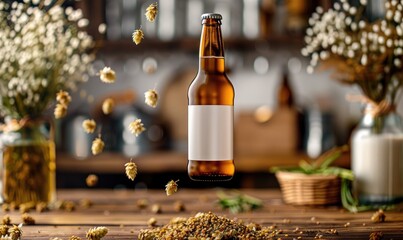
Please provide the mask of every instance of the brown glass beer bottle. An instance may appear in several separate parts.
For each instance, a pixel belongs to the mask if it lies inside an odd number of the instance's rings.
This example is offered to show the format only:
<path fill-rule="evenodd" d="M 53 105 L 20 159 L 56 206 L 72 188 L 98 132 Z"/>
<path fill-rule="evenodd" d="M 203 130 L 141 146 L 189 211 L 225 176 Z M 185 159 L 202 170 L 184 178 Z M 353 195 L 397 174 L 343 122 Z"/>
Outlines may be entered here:
<path fill-rule="evenodd" d="M 224 51 L 221 29 L 221 15 L 213 13 L 202 14 L 202 29 L 199 53 L 199 69 L 197 74 L 188 89 L 188 175 L 192 180 L 203 181 L 224 181 L 229 180 L 233 177 L 235 170 L 233 155 L 233 123 L 234 101 L 234 89 L 225 72 Z"/>

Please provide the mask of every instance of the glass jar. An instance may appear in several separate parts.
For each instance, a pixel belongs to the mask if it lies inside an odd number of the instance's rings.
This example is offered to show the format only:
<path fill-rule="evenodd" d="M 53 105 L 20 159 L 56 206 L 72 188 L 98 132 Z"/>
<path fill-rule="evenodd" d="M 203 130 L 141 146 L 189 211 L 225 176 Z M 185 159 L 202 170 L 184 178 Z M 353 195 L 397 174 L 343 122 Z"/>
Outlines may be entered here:
<path fill-rule="evenodd" d="M 393 110 L 385 114 L 375 116 L 367 111 L 352 134 L 351 143 L 352 169 L 355 176 L 354 190 L 362 204 L 384 204 L 397 202 L 403 200 L 403 122 L 401 117 Z M 367 110 L 372 107 L 367 106 Z"/>
<path fill-rule="evenodd" d="M 18 205 L 25 203 L 37 203 L 41 202 L 50 203 L 56 200 L 55 167 L 55 146 L 51 124 L 41 119 L 24 120 L 7 124 L 7 130 L 0 135 L 0 150 L 1 180 L 1 202 L 12 203 Z"/>

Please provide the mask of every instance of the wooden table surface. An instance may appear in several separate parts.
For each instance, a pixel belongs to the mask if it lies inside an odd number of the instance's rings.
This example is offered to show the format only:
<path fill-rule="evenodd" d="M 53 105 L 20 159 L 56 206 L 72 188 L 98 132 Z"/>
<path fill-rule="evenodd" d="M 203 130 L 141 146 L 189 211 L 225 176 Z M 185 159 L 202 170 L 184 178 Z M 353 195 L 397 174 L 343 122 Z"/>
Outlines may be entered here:
<path fill-rule="evenodd" d="M 91 199 L 95 205 L 87 209 L 78 205 L 74 211 L 70 212 L 63 210 L 55 210 L 39 213 L 34 211 L 30 212 L 36 221 L 36 225 L 23 225 L 23 239 L 33 240 L 58 238 L 67 240 L 70 236 L 75 235 L 85 239 L 85 233 L 89 228 L 97 226 L 105 226 L 109 229 L 109 233 L 104 239 L 136 239 L 140 229 L 148 228 L 147 221 L 152 217 L 156 217 L 158 225 L 167 224 L 172 217 L 187 217 L 193 216 L 198 212 L 204 212 L 211 211 L 216 214 L 233 218 L 241 219 L 245 222 L 253 222 L 268 226 L 276 225 L 278 229 L 282 229 L 283 233 L 277 236 L 282 239 L 314 239 L 315 235 L 322 235 L 322 239 L 368 239 L 371 232 L 383 232 L 383 239 L 403 239 L 403 207 L 399 206 L 392 211 L 386 213 L 386 221 L 382 223 L 371 223 L 372 212 L 352 214 L 336 206 L 320 207 L 298 207 L 283 204 L 280 191 L 276 189 L 272 190 L 266 189 L 259 190 L 255 189 L 243 190 L 241 192 L 263 199 L 264 207 L 253 212 L 233 214 L 223 210 L 216 204 L 216 189 L 204 189 L 200 190 L 186 189 L 181 189 L 175 194 L 169 197 L 165 195 L 164 189 L 158 190 L 146 190 L 58 190 L 58 198 L 64 200 L 71 200 L 77 203 L 83 199 Z M 21 215 L 17 210 L 2 214 L 9 214 L 13 223 L 21 223 Z M 179 200 L 183 201 L 187 209 L 183 212 L 175 212 L 173 204 Z M 147 199 L 149 203 L 148 208 L 140 210 L 136 205 L 137 199 Z M 159 214 L 152 213 L 150 209 L 151 204 L 160 204 L 163 212 Z M 337 234 L 328 233 L 330 229 L 337 229 Z"/>

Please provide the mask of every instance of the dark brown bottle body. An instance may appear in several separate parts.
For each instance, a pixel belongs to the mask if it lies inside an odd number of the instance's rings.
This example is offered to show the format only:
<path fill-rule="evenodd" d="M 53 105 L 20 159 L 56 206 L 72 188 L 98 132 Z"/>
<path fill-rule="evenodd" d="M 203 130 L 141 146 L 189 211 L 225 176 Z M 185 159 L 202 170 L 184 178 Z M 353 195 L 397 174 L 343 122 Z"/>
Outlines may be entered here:
<path fill-rule="evenodd" d="M 233 119 L 234 89 L 225 72 L 224 52 L 220 26 L 221 24 L 221 15 L 214 14 L 205 17 L 202 21 L 203 26 L 200 45 L 199 62 L 199 71 L 189 87 L 188 92 L 188 117 L 189 150 L 188 175 L 192 180 L 205 181 L 224 181 L 232 179 L 235 171 L 233 156 Z"/>

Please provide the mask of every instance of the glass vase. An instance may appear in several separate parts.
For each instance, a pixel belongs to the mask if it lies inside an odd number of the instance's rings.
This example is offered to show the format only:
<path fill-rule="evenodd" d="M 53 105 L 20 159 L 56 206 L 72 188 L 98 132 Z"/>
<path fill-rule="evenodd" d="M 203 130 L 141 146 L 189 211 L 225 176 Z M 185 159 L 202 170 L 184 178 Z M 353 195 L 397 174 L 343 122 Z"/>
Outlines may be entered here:
<path fill-rule="evenodd" d="M 56 166 L 55 161 L 55 144 L 53 138 L 53 132 L 50 123 L 42 120 L 33 119 L 21 121 L 9 130 L 2 133 L 0 140 L 0 164 L 2 164 L 1 171 L 1 202 L 17 204 L 17 206 L 24 203 L 37 203 L 41 202 L 48 203 L 55 201 L 56 197 L 55 170 Z"/>
<path fill-rule="evenodd" d="M 375 116 L 367 110 L 356 129 L 352 132 L 351 143 L 352 169 L 355 176 L 354 190 L 362 204 L 385 204 L 398 202 L 403 199 L 403 125 L 402 118 L 393 110 L 385 114 Z M 368 106 L 367 109 L 372 107 Z"/>

